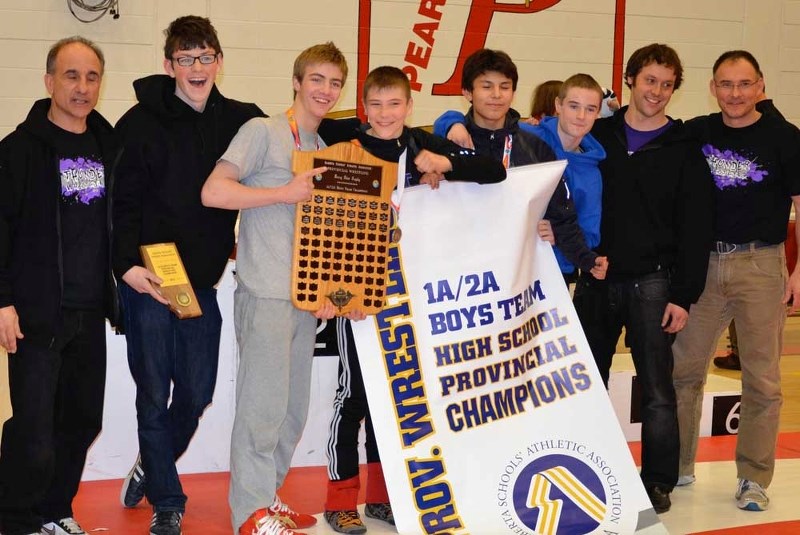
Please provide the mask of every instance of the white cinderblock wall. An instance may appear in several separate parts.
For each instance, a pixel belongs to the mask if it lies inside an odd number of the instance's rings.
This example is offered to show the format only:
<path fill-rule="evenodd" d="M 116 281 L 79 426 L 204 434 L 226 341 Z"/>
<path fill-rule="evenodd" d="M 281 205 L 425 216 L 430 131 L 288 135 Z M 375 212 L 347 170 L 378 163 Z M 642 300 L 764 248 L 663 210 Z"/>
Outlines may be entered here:
<path fill-rule="evenodd" d="M 419 76 L 424 88 L 416 97 L 416 124 L 430 124 L 442 109 L 465 105 L 461 97 L 431 97 L 429 88 L 450 76 L 471 4 L 494 4 L 493 0 L 372 0 L 296 0 L 288 3 L 257 0 L 119 0 L 120 19 L 114 21 L 109 15 L 92 24 L 79 23 L 69 12 L 65 0 L 0 0 L 0 137 L 22 120 L 33 100 L 45 96 L 42 80 L 46 50 L 56 38 L 79 33 L 99 43 L 107 55 L 107 71 L 99 109 L 113 122 L 133 103 L 132 80 L 162 70 L 162 30 L 177 16 L 191 13 L 210 17 L 218 29 L 225 54 L 225 68 L 219 84 L 224 93 L 238 99 L 256 102 L 269 113 L 281 112 L 291 101 L 289 78 L 292 62 L 298 51 L 318 41 L 333 40 L 346 53 L 352 73 L 338 109 L 353 109 L 357 103 L 356 75 L 359 4 L 372 4 L 371 66 L 382 64 L 406 65 L 404 58 L 409 41 L 427 46 L 413 31 L 415 22 L 432 24 L 430 64 Z M 763 65 L 769 94 L 788 118 L 800 123 L 800 0 L 626 0 L 625 57 L 635 48 L 652 41 L 667 42 L 678 50 L 686 66 L 686 85 L 674 96 L 669 113 L 684 118 L 716 110 L 707 89 L 711 63 L 724 50 L 741 47 L 751 50 Z M 495 13 L 485 45 L 506 50 L 517 62 L 521 75 L 515 107 L 527 115 L 531 90 L 538 82 L 582 71 L 593 75 L 604 85 L 611 85 L 616 0 L 563 0 L 539 13 Z M 442 14 L 437 20 L 420 14 L 426 4 Z M 523 1 L 508 0 L 504 5 L 525 5 Z"/>

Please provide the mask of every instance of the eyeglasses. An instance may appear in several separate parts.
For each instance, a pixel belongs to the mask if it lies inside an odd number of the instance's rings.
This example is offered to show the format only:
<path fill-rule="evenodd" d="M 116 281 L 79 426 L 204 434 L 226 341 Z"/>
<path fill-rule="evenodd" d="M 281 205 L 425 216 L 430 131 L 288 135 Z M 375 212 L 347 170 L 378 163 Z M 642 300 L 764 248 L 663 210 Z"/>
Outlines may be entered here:
<path fill-rule="evenodd" d="M 756 86 L 758 80 L 754 81 L 746 80 L 737 83 L 729 82 L 731 81 L 714 82 L 715 86 L 719 89 L 726 92 L 731 92 L 735 89 L 737 89 L 741 92 L 747 91 Z"/>
<path fill-rule="evenodd" d="M 183 67 L 190 67 L 194 65 L 195 61 L 199 61 L 202 65 L 207 65 L 212 64 L 216 62 L 218 54 L 205 54 L 198 56 L 181 56 L 176 58 L 172 58 L 172 61 Z"/>

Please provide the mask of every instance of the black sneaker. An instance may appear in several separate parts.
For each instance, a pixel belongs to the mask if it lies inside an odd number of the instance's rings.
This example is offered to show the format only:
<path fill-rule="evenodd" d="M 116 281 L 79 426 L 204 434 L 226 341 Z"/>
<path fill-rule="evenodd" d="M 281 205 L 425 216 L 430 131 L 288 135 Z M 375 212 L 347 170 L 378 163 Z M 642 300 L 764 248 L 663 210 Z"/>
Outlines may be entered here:
<path fill-rule="evenodd" d="M 153 514 L 150 526 L 150 535 L 181 535 L 181 526 L 183 513 L 176 511 L 161 511 Z"/>
<path fill-rule="evenodd" d="M 395 522 L 392 509 L 390 503 L 367 503 L 365 506 L 365 515 L 370 518 L 381 520 L 394 526 Z"/>
<path fill-rule="evenodd" d="M 347 534 L 361 534 L 366 533 L 367 529 L 356 510 L 338 510 L 334 511 L 324 511 L 324 517 L 334 531 Z"/>
<path fill-rule="evenodd" d="M 739 356 L 735 352 L 731 352 L 726 355 L 719 357 L 715 357 L 713 360 L 714 365 L 719 368 L 724 369 L 741 371 L 741 364 Z"/>
<path fill-rule="evenodd" d="M 660 514 L 669 511 L 671 507 L 671 501 L 669 496 L 669 492 L 664 491 L 663 489 L 657 486 L 647 489 L 647 493 L 649 498 L 656 513 Z"/>
<path fill-rule="evenodd" d="M 123 506 L 127 508 L 132 508 L 139 504 L 145 496 L 145 477 L 140 456 L 138 456 L 134 465 L 125 479 L 120 494 L 120 500 Z"/>

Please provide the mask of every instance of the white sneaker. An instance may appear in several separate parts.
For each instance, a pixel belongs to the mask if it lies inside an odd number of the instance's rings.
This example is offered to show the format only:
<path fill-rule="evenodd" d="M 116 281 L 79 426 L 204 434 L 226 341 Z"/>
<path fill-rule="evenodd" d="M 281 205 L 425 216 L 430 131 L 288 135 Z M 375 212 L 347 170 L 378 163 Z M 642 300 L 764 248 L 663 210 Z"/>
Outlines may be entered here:
<path fill-rule="evenodd" d="M 679 476 L 675 486 L 679 486 L 677 487 L 687 486 L 692 484 L 696 481 L 696 477 L 693 473 L 688 475 L 683 475 Z"/>
<path fill-rule="evenodd" d="M 754 511 L 765 511 L 768 507 L 769 503 L 769 499 L 763 487 L 756 482 L 740 478 L 735 496 L 739 508 L 743 510 Z"/>
<path fill-rule="evenodd" d="M 262 522 L 259 524 L 257 533 L 254 535 L 297 535 L 298 533 L 285 526 L 277 517 L 272 516 L 268 516 L 263 518 Z"/>
<path fill-rule="evenodd" d="M 59 520 L 56 522 L 51 522 L 44 525 L 41 530 L 41 535 L 87 535 L 85 532 L 73 517 L 68 517 Z"/>

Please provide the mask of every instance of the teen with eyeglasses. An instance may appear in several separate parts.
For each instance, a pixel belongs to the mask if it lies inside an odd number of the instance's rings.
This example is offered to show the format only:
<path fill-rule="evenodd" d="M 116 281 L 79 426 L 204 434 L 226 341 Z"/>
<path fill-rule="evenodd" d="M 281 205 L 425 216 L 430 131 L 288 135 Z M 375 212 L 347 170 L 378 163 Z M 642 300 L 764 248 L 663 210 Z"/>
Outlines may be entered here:
<path fill-rule="evenodd" d="M 216 32 L 209 19 L 187 15 L 172 22 L 166 31 L 164 68 L 167 74 L 149 76 L 133 82 L 138 102 L 115 125 L 124 149 L 115 173 L 113 261 L 124 309 L 129 365 L 135 384 L 140 455 L 122 487 L 121 500 L 125 507 L 135 507 L 145 495 L 153 508 L 150 535 L 180 535 L 186 500 L 174 462 L 184 453 L 214 392 L 218 363 L 221 322 L 215 287 L 223 273 L 234 244 L 234 226 L 238 211 L 207 208 L 201 204 L 200 192 L 205 180 L 242 124 L 252 118 L 264 115 L 257 106 L 225 98 L 214 84 L 223 63 L 223 54 Z M 179 319 L 173 315 L 158 290 L 159 278 L 143 266 L 138 246 L 162 242 L 175 242 L 203 312 L 199 318 Z"/>

